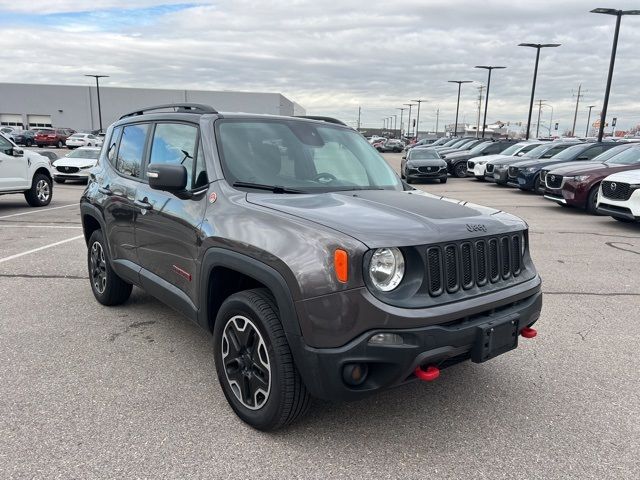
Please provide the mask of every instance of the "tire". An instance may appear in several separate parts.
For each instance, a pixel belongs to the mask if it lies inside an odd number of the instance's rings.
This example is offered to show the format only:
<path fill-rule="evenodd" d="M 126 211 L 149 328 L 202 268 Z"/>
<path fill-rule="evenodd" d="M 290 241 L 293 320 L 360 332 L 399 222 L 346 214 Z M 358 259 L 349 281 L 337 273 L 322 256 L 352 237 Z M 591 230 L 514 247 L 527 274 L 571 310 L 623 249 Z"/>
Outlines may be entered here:
<path fill-rule="evenodd" d="M 28 147 L 32 147 L 33 145 L 33 141 L 29 139 L 28 138 L 25 142 L 25 145 Z"/>
<path fill-rule="evenodd" d="M 51 179 L 47 176 L 41 173 L 37 173 L 32 180 L 32 185 L 30 189 L 24 192 L 25 199 L 30 206 L 35 207 L 42 207 L 48 205 L 51 201 L 53 194 L 53 189 Z"/>
<path fill-rule="evenodd" d="M 64 145 L 62 141 L 60 140 L 59 139 L 56 145 L 56 146 L 58 149 L 63 148 Z"/>
<path fill-rule="evenodd" d="M 459 162 L 458 164 L 454 165 L 453 169 L 453 173 L 455 177 L 459 178 L 463 178 L 466 177 L 467 171 L 466 162 Z"/>
<path fill-rule="evenodd" d="M 132 285 L 126 282 L 117 275 L 111 267 L 107 247 L 101 230 L 97 230 L 92 233 L 88 243 L 87 263 L 91 289 L 97 301 L 102 304 L 108 306 L 118 305 L 124 303 L 130 296 L 132 289 Z"/>
<path fill-rule="evenodd" d="M 310 402 L 310 396 L 297 370 L 281 323 L 278 316 L 278 309 L 270 292 L 265 289 L 252 289 L 233 294 L 224 301 L 218 313 L 213 332 L 214 354 L 217 376 L 227 401 L 240 419 L 254 428 L 266 431 L 276 430 L 290 424 L 307 412 Z"/>
<path fill-rule="evenodd" d="M 447 178 L 441 178 L 440 181 L 441 184 L 443 184 L 447 182 Z"/>
<path fill-rule="evenodd" d="M 539 193 L 541 180 L 540 177 L 539 173 L 535 178 L 534 181 L 534 185 L 533 192 L 535 193 Z"/>
<path fill-rule="evenodd" d="M 410 184 L 414 182 L 414 181 L 411 177 L 407 176 L 406 179 L 407 184 Z"/>
<path fill-rule="evenodd" d="M 599 184 L 595 184 L 597 185 L 593 186 L 589 193 L 585 207 L 587 212 L 593 215 L 601 215 L 597 211 L 596 207 L 598 196 Z"/>
<path fill-rule="evenodd" d="M 62 184 L 64 184 L 66 180 L 67 179 L 60 179 L 54 178 L 55 183 Z"/>
<path fill-rule="evenodd" d="M 45 146 L 42 144 L 37 144 L 38 149 L 39 148 L 43 148 Z"/>

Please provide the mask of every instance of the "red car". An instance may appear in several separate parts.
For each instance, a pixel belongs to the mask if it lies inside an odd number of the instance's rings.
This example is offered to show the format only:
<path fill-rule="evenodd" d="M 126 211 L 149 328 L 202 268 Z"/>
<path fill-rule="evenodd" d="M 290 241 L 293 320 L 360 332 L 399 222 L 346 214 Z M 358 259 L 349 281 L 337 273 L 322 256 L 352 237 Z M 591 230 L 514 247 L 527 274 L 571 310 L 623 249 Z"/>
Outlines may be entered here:
<path fill-rule="evenodd" d="M 563 206 L 572 206 L 585 209 L 590 213 L 595 214 L 598 192 L 601 180 L 614 173 L 630 170 L 640 169 L 640 145 L 622 145 L 609 150 L 591 161 L 581 162 L 574 165 L 565 164 L 561 166 L 552 166 L 551 170 L 541 172 L 544 176 L 545 190 L 544 197 Z M 602 157 L 608 154 L 618 153 L 603 161 Z"/>
<path fill-rule="evenodd" d="M 37 132 L 34 138 L 38 147 L 51 146 L 56 146 L 57 148 L 61 148 L 65 146 L 65 143 L 68 137 L 75 133 L 75 130 L 67 128 L 57 128 L 52 130 L 41 130 Z"/>

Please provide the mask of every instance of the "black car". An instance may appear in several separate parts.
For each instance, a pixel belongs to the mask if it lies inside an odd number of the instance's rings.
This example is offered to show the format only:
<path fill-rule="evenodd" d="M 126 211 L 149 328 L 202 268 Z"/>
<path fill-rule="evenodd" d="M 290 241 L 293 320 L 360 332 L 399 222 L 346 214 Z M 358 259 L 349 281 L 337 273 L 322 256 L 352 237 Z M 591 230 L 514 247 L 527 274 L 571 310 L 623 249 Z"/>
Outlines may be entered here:
<path fill-rule="evenodd" d="M 35 132 L 31 130 L 22 130 L 15 132 L 11 133 L 10 136 L 17 145 L 23 145 L 29 147 L 35 145 Z"/>
<path fill-rule="evenodd" d="M 383 143 L 376 146 L 376 149 L 381 152 L 391 152 L 398 153 L 402 152 L 405 147 L 405 143 L 400 140 L 396 139 L 389 139 Z"/>
<path fill-rule="evenodd" d="M 401 178 L 406 179 L 407 183 L 411 183 L 418 180 L 438 180 L 442 183 L 446 183 L 447 179 L 447 165 L 435 149 L 412 149 L 401 159 Z"/>
<path fill-rule="evenodd" d="M 621 144 L 616 142 L 595 142 L 593 143 L 585 143 L 572 146 L 548 159 L 540 159 L 526 160 L 525 157 L 521 157 L 521 161 L 513 164 L 508 167 L 508 179 L 507 184 L 520 189 L 542 193 L 541 186 L 541 170 L 550 166 L 566 162 L 581 161 L 588 161 L 593 159 L 605 151 Z"/>
<path fill-rule="evenodd" d="M 467 161 L 472 158 L 496 154 L 499 154 L 518 141 L 509 139 L 504 140 L 490 141 L 480 143 L 468 150 L 450 153 L 445 155 L 445 159 L 450 173 L 454 176 L 460 178 L 467 176 Z"/>
<path fill-rule="evenodd" d="M 499 210 L 432 195 L 407 185 L 357 131 L 336 121 L 239 113 L 220 113 L 206 105 L 178 104 L 138 110 L 123 116 L 108 128 L 101 156 L 80 201 L 90 287 L 96 300 L 105 306 L 126 303 L 135 284 L 211 332 L 216 373 L 226 400 L 243 421 L 260 430 L 272 430 L 291 423 L 309 408 L 311 396 L 332 400 L 353 400 L 412 381 L 433 381 L 445 367 L 469 360 L 481 363 L 518 347 L 519 338 L 533 338 L 542 303 L 541 281 L 530 256 L 527 224 L 517 217 Z"/>

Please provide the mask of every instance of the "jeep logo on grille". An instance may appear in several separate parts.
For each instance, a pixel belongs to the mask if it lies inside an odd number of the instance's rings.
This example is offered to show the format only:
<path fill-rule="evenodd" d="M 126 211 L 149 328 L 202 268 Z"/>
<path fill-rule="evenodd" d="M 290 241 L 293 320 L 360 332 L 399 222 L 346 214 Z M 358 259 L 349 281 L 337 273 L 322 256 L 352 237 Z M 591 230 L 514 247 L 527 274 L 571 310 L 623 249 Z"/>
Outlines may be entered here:
<path fill-rule="evenodd" d="M 477 231 L 487 232 L 487 229 L 485 225 L 477 224 L 466 224 L 466 227 L 469 232 L 479 232 Z"/>
<path fill-rule="evenodd" d="M 610 187 L 611 191 L 615 191 L 617 187 L 617 184 L 614 182 L 613 181 L 610 185 Z"/>

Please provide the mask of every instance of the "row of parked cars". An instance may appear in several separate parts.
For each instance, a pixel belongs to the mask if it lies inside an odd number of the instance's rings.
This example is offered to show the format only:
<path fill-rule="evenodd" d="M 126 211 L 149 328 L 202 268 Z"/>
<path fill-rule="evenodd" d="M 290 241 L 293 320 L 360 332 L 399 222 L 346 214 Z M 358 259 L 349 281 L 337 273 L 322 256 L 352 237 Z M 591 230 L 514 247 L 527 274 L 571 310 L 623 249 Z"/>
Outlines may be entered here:
<path fill-rule="evenodd" d="M 23 130 L 13 127 L 5 126 L 0 129 L 0 133 L 9 138 L 18 145 L 30 147 L 36 145 L 41 148 L 46 147 L 52 147 L 61 148 L 66 147 L 70 149 L 87 146 L 102 146 L 104 134 L 85 132 L 78 132 L 69 128 L 52 128 L 44 127 L 35 129 Z"/>
<path fill-rule="evenodd" d="M 550 142 L 537 140 L 521 142 L 513 140 L 485 141 L 471 138 L 463 139 L 441 139 L 429 144 L 418 145 L 408 150 L 401 163 L 401 174 L 409 183 L 415 180 L 432 178 L 445 182 L 448 175 L 459 177 L 470 176 L 482 181 L 490 181 L 500 185 L 538 193 L 561 206 L 581 208 L 592 214 L 606 214 L 620 221 L 640 221 L 640 143 L 633 141 L 608 141 L 598 142 L 575 139 L 564 139 Z"/>

